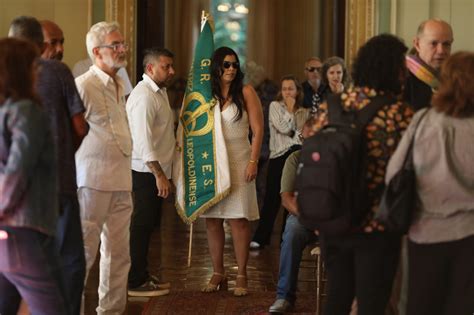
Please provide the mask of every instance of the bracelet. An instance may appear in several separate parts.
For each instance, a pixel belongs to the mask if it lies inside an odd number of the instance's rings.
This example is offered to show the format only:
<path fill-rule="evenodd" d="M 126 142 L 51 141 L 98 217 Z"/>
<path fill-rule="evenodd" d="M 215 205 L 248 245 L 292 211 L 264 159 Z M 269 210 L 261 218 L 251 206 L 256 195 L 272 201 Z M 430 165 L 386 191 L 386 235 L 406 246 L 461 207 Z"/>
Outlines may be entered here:
<path fill-rule="evenodd" d="M 253 163 L 258 164 L 258 161 L 250 159 L 249 162 L 249 163 Z"/>

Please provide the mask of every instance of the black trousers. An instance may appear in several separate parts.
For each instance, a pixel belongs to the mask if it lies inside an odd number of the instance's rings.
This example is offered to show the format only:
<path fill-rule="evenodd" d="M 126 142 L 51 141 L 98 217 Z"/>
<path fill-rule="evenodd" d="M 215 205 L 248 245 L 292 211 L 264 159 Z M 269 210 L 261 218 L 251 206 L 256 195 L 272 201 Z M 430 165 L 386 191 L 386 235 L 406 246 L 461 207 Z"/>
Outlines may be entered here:
<path fill-rule="evenodd" d="M 408 242 L 409 270 L 407 314 L 412 315 L 466 315 L 474 314 L 474 235 L 460 240 L 448 242 L 428 244 L 418 244 L 411 241 Z"/>
<path fill-rule="evenodd" d="M 133 201 L 134 207 L 131 219 L 130 234 L 130 248 L 131 266 L 129 274 L 128 284 L 130 288 L 135 288 L 145 283 L 149 276 L 147 259 L 150 239 L 154 229 L 160 225 L 161 217 L 161 211 L 163 198 L 157 196 L 157 191 L 155 178 L 153 174 L 132 171 L 133 189 Z"/>
<path fill-rule="evenodd" d="M 291 153 L 302 147 L 300 146 L 293 146 L 283 155 L 277 158 L 269 159 L 267 172 L 266 189 L 265 196 L 262 208 L 260 212 L 260 218 L 253 240 L 263 246 L 269 245 L 273 228 L 276 217 L 280 208 L 281 202 L 280 192 L 282 171 L 287 158 Z M 285 214 L 283 225 L 285 226 L 286 216 Z"/>
<path fill-rule="evenodd" d="M 61 267 L 63 272 L 64 289 L 68 299 L 67 304 L 70 308 L 71 314 L 80 314 L 81 302 L 83 291 L 86 271 L 86 267 L 83 238 L 80 216 L 80 209 L 76 194 L 72 195 L 64 194 L 60 196 L 60 202 L 61 214 L 58 220 L 56 235 L 56 243 L 59 251 Z"/>
<path fill-rule="evenodd" d="M 326 269 L 328 284 L 327 297 L 324 310 L 324 315 L 349 315 L 354 297 L 357 297 L 358 309 L 358 315 L 383 315 L 391 294 L 393 281 L 397 268 L 400 254 L 401 236 L 384 233 L 360 233 L 344 237 L 327 239 L 323 235 L 321 238 L 323 257 Z"/>

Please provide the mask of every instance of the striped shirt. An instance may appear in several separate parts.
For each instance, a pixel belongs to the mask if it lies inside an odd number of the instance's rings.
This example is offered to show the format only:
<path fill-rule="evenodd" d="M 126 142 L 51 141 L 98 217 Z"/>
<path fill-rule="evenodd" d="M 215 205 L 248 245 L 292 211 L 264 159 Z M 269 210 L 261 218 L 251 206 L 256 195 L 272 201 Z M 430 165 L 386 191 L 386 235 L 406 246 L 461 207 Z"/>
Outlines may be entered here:
<path fill-rule="evenodd" d="M 276 158 L 283 155 L 294 145 L 301 145 L 302 143 L 299 136 L 300 132 L 297 128 L 296 121 L 294 113 L 289 113 L 286 106 L 283 102 L 275 101 L 270 104 L 269 115 L 270 141 L 270 159 Z"/>

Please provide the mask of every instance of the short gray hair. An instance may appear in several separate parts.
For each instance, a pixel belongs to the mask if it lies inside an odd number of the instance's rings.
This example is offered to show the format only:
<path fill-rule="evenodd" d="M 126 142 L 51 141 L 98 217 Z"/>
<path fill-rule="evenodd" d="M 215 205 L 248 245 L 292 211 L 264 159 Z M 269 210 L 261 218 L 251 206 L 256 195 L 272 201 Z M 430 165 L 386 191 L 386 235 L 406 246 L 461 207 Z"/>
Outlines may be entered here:
<path fill-rule="evenodd" d="M 44 43 L 44 39 L 41 25 L 37 19 L 31 16 L 19 16 L 12 20 L 9 28 L 8 37 L 13 37 L 18 38 L 32 42 L 39 47 L 43 47 Z"/>
<path fill-rule="evenodd" d="M 116 22 L 107 22 L 103 21 L 95 24 L 91 27 L 86 36 L 86 44 L 88 55 L 94 63 L 95 57 L 93 53 L 93 49 L 97 47 L 105 44 L 105 36 L 115 31 L 120 32 L 120 25 Z"/>

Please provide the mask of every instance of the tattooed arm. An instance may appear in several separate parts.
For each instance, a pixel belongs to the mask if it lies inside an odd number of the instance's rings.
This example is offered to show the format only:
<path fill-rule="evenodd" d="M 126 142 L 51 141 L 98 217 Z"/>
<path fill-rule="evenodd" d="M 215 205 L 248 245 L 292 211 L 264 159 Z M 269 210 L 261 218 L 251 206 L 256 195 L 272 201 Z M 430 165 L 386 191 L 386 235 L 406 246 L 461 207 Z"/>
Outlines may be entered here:
<path fill-rule="evenodd" d="M 158 161 L 152 161 L 150 162 L 146 162 L 147 167 L 149 168 L 155 177 L 157 190 L 158 190 L 158 196 L 165 198 L 168 196 L 172 189 L 172 186 L 170 182 L 163 171 Z"/>

